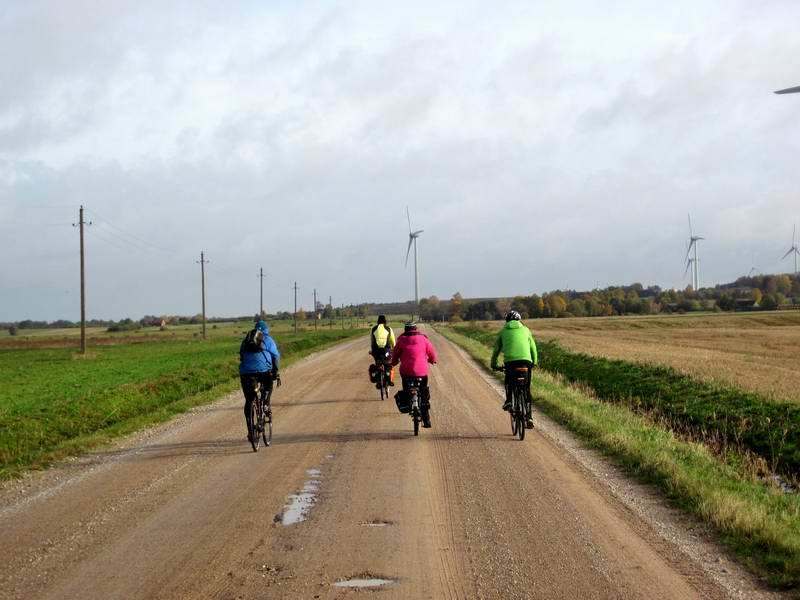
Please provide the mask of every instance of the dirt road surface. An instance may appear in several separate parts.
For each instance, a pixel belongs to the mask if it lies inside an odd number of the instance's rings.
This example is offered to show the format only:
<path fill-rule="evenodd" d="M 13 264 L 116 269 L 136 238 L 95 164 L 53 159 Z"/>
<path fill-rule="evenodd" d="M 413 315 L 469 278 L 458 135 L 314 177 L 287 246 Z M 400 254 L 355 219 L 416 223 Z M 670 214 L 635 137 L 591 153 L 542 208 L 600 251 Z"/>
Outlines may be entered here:
<path fill-rule="evenodd" d="M 470 599 L 475 598 L 720 598 L 726 595 L 694 564 L 643 524 L 535 430 L 522 443 L 513 438 L 498 396 L 457 349 L 435 334 L 441 362 L 431 373 L 433 427 L 413 438 L 410 419 L 398 413 L 392 400 L 382 402 L 365 378 L 368 361 L 366 341 L 350 342 L 307 359 L 284 372 L 284 386 L 274 395 L 275 431 L 272 446 L 254 453 L 246 441 L 239 393 L 108 449 L 0 489 L 0 598 L 233 598 L 348 598 L 374 594 L 382 598 Z M 376 588 L 337 587 L 353 579 L 389 581 Z"/>

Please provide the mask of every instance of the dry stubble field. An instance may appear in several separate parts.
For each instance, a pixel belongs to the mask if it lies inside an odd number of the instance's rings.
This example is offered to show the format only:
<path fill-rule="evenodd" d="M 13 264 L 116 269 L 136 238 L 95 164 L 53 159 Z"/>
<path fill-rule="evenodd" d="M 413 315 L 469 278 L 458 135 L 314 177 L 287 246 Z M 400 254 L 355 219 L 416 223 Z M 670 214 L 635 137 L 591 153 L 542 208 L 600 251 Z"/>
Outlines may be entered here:
<path fill-rule="evenodd" d="M 541 319 L 527 321 L 537 339 L 558 341 L 570 350 L 611 358 L 668 365 L 682 372 L 709 381 L 735 385 L 782 401 L 800 401 L 800 312 L 782 313 L 755 313 L 593 318 Z"/>

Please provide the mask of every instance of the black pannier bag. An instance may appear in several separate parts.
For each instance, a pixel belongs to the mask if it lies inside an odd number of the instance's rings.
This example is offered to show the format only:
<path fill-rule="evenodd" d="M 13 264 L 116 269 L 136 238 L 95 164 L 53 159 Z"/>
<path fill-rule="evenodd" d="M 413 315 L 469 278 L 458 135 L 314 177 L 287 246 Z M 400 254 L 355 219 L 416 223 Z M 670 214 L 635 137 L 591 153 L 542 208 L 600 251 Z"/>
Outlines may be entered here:
<path fill-rule="evenodd" d="M 400 412 L 404 414 L 410 413 L 411 409 L 410 397 L 405 390 L 400 390 L 394 395 L 397 407 Z"/>

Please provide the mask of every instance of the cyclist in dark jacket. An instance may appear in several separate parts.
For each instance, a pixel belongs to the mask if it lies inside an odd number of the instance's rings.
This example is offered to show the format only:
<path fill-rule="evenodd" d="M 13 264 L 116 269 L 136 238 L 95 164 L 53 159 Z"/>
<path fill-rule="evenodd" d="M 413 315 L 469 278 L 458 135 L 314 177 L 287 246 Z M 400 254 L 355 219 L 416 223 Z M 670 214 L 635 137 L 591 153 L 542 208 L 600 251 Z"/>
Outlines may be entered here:
<path fill-rule="evenodd" d="M 261 351 L 250 351 L 246 345 L 246 339 L 242 341 L 239 352 L 240 358 L 240 365 L 239 369 L 241 386 L 245 397 L 244 413 L 248 427 L 248 440 L 250 436 L 250 414 L 252 403 L 256 396 L 255 385 L 259 381 L 264 385 L 266 402 L 269 402 L 273 387 L 273 379 L 280 386 L 279 364 L 280 356 L 275 340 L 269 335 L 269 328 L 263 320 L 259 320 L 254 328 L 262 333 Z"/>

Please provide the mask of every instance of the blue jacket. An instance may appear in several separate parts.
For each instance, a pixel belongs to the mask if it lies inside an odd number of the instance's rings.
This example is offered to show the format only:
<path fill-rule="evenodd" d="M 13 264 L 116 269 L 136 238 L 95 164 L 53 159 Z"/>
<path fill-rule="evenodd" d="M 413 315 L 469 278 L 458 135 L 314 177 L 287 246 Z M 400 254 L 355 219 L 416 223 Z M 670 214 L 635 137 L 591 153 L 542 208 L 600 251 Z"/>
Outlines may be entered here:
<path fill-rule="evenodd" d="M 264 338 L 262 342 L 262 350 L 259 352 L 250 352 L 245 349 L 244 340 L 240 346 L 240 365 L 239 370 L 240 374 L 247 374 L 268 372 L 279 369 L 280 355 L 276 344 L 273 338 L 269 334 L 269 329 L 264 321 L 259 321 L 255 327 L 264 333 Z"/>

